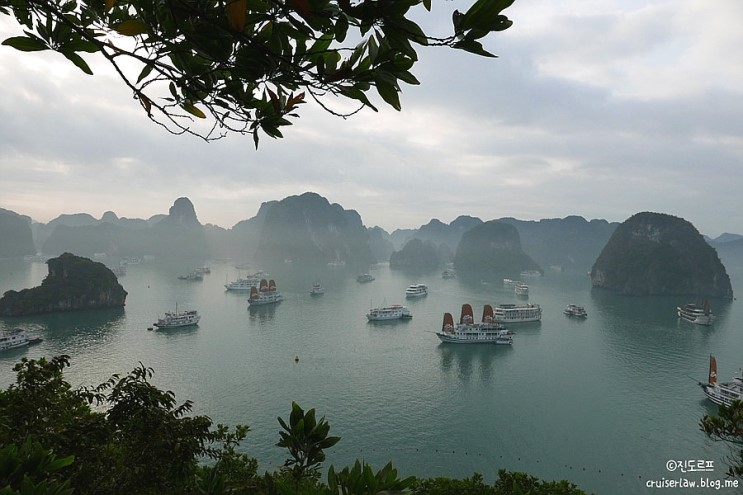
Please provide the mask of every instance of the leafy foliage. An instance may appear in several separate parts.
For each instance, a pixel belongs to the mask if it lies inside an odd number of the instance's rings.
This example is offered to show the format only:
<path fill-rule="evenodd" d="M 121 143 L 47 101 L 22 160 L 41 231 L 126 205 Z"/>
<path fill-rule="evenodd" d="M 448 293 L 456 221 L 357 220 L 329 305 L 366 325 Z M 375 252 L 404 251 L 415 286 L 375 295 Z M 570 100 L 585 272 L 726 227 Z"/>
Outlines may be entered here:
<path fill-rule="evenodd" d="M 0 14 L 13 15 L 23 28 L 23 35 L 7 38 L 3 44 L 25 52 L 55 50 L 87 74 L 93 71 L 82 56 L 98 52 L 108 61 L 138 99 L 149 118 L 175 133 L 192 133 L 209 140 L 224 136 L 229 131 L 252 134 L 257 147 L 259 129 L 273 138 L 283 137 L 280 128 L 290 124 L 299 106 L 310 97 L 331 113 L 346 117 L 365 107 L 376 109 L 368 97 L 372 87 L 388 105 L 400 111 L 400 83 L 420 84 L 410 71 L 418 59 L 413 45 L 450 47 L 493 58 L 479 41 L 490 33 L 505 30 L 513 23 L 502 13 L 514 0 L 476 0 L 465 13 L 453 12 L 453 34 L 440 38 L 428 36 L 411 18 L 411 9 L 422 6 L 430 12 L 432 0 L 83 0 L 0 0 Z M 342 112 L 329 108 L 330 95 L 357 103 L 356 110 Z M 204 129 L 192 124 L 209 116 L 210 122 Z"/>
<path fill-rule="evenodd" d="M 58 458 L 49 450 L 45 449 L 37 442 L 26 441 L 19 447 L 14 444 L 6 445 L 0 449 L 0 495 L 35 495 L 71 495 L 73 491 L 68 481 L 56 479 L 57 473 L 71 464 L 74 460 L 73 456 Z"/>
<path fill-rule="evenodd" d="M 340 441 L 340 437 L 328 436 L 330 427 L 323 416 L 318 421 L 315 416 L 315 410 L 311 409 L 306 412 L 294 401 L 288 424 L 281 417 L 277 418 L 283 430 L 279 432 L 280 440 L 276 445 L 287 449 L 291 457 L 285 461 L 285 467 L 291 471 L 297 489 L 302 479 L 317 472 L 325 457 L 324 450 L 331 447 Z"/>
<path fill-rule="evenodd" d="M 50 359 L 29 360 L 24 358 L 15 368 L 17 375 L 16 383 L 0 393 L 0 445 L 23 445 L 27 442 L 36 442 L 57 455 L 74 455 L 75 461 L 70 467 L 69 479 L 76 492 L 90 494 L 156 494 L 183 493 L 193 484 L 201 458 L 210 458 L 218 462 L 225 460 L 225 471 L 234 474 L 240 471 L 232 467 L 235 462 L 246 460 L 235 453 L 235 447 L 246 435 L 248 427 L 238 426 L 233 433 L 220 424 L 213 430 L 211 419 L 205 416 L 187 416 L 193 405 L 188 401 L 178 405 L 172 392 L 160 390 L 149 382 L 153 371 L 141 365 L 125 376 L 114 375 L 110 380 L 94 388 L 73 389 L 63 378 L 63 370 L 70 365 L 67 355 Z M 241 471 L 250 470 L 250 463 Z"/>
<path fill-rule="evenodd" d="M 705 415 L 700 423 L 701 430 L 709 437 L 715 440 L 727 442 L 736 446 L 736 454 L 735 458 L 730 459 L 730 464 L 726 474 L 731 477 L 743 478 L 743 449 L 739 446 L 743 444 L 743 401 L 734 401 L 730 406 L 720 405 L 716 416 Z"/>

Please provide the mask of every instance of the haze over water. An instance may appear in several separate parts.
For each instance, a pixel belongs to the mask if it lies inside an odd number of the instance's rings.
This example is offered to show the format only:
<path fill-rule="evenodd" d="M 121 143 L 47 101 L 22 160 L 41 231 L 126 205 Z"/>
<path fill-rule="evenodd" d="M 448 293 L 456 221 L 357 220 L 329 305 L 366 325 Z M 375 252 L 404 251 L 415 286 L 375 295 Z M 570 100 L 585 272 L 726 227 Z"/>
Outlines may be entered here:
<path fill-rule="evenodd" d="M 11 366 L 22 358 L 69 354 L 73 364 L 66 377 L 74 386 L 99 384 L 115 373 L 127 373 L 140 362 L 155 369 L 154 383 L 175 392 L 178 401 L 193 400 L 195 413 L 209 415 L 216 423 L 251 425 L 244 449 L 259 460 L 261 470 L 277 468 L 286 457 L 278 446 L 278 416 L 287 417 L 292 400 L 325 416 L 341 442 L 330 450 L 325 467 L 349 465 L 358 457 L 379 468 L 390 459 L 403 475 L 464 477 L 480 471 L 490 483 L 499 468 L 523 471 L 545 479 L 568 479 L 586 491 L 604 494 L 649 493 L 646 481 L 682 476 L 665 468 L 668 460 L 713 460 L 714 472 L 684 474 L 688 478 L 724 479 L 726 447 L 708 440 L 698 429 L 701 417 L 716 410 L 705 398 L 696 382 L 706 380 L 709 354 L 717 356 L 720 380 L 729 380 L 741 366 L 743 310 L 737 302 L 712 301 L 717 320 L 709 329 L 676 320 L 675 306 L 690 301 L 683 297 L 630 298 L 592 289 L 586 274 L 547 272 L 542 279 L 529 279 L 530 301 L 543 307 L 543 322 L 510 326 L 516 333 L 513 346 L 440 344 L 436 336 L 445 310 L 458 318 L 462 302 L 471 303 L 478 318 L 484 304 L 517 302 L 516 296 L 497 281 L 486 283 L 442 279 L 439 272 L 416 276 L 381 266 L 372 272 L 375 282 L 358 284 L 353 271 L 310 268 L 295 263 L 263 268 L 270 272 L 286 300 L 275 306 L 248 308 L 245 294 L 225 292 L 223 284 L 249 272 L 238 272 L 233 263 L 210 263 L 212 272 L 201 282 L 178 281 L 177 276 L 204 264 L 204 260 L 157 260 L 130 266 L 120 281 L 129 293 L 125 310 L 84 312 L 0 320 L 0 327 L 26 326 L 45 341 L 37 346 L 0 354 L 0 385 L 5 387 L 15 379 Z M 0 293 L 38 285 L 48 272 L 45 264 L 0 259 Z M 159 315 L 176 307 L 198 310 L 203 317 L 198 327 L 161 331 L 147 331 Z M 396 303 L 408 305 L 414 315 L 411 321 L 376 324 L 365 321 L 369 307 Z M 419 282 L 429 285 L 427 298 L 404 300 L 406 285 Z M 589 316 L 583 321 L 568 318 L 561 312 L 569 302 L 585 306 Z M 310 297 L 309 288 L 319 278 L 328 291 L 324 296 Z"/>

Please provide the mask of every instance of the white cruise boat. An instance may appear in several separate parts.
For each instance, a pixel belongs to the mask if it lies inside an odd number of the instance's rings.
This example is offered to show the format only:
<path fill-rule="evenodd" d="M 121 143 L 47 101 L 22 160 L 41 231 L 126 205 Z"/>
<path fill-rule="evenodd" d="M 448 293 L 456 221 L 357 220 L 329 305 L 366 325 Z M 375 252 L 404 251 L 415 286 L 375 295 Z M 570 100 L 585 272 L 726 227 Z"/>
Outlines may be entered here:
<path fill-rule="evenodd" d="M 500 304 L 494 308 L 494 319 L 500 323 L 511 323 L 532 322 L 541 320 L 542 312 L 541 307 L 537 304 L 527 303 L 529 304 Z"/>
<path fill-rule="evenodd" d="M 743 377 L 737 376 L 728 382 L 718 383 L 717 378 L 717 364 L 714 356 L 710 356 L 708 383 L 699 383 L 708 399 L 716 404 L 730 406 L 734 400 L 743 400 Z"/>
<path fill-rule="evenodd" d="M 203 276 L 202 272 L 194 271 L 187 274 L 178 276 L 178 279 L 182 280 L 191 281 L 203 281 Z"/>
<path fill-rule="evenodd" d="M 572 304 L 568 304 L 566 308 L 563 312 L 566 316 L 585 318 L 588 316 L 586 311 L 583 307 Z"/>
<path fill-rule="evenodd" d="M 427 294 L 427 286 L 424 284 L 412 284 L 406 289 L 405 293 L 406 297 L 411 298 L 426 296 Z"/>
<path fill-rule="evenodd" d="M 704 304 L 701 306 L 692 303 L 677 307 L 677 314 L 679 318 L 695 324 L 708 326 L 711 325 L 714 320 L 715 316 L 712 314 L 709 302 L 705 300 Z"/>
<path fill-rule="evenodd" d="M 503 280 L 503 287 L 509 289 L 514 289 L 517 282 L 511 279 L 505 278 Z"/>
<path fill-rule="evenodd" d="M 375 277 L 368 273 L 364 273 L 359 275 L 358 275 L 356 280 L 360 283 L 365 283 L 370 282 L 375 280 Z"/>
<path fill-rule="evenodd" d="M 228 283 L 224 285 L 225 289 L 229 291 L 251 291 L 252 288 L 258 288 L 262 279 L 268 278 L 268 273 L 261 271 L 255 273 L 244 278 L 239 278 L 236 280 Z"/>
<path fill-rule="evenodd" d="M 176 304 L 176 312 L 166 312 L 163 318 L 158 318 L 158 321 L 153 325 L 159 328 L 172 328 L 195 325 L 199 322 L 201 317 L 196 310 L 190 310 L 183 312 L 179 312 Z"/>
<path fill-rule="evenodd" d="M 381 321 L 412 318 L 412 314 L 407 307 L 400 305 L 392 305 L 389 306 L 371 309 L 366 316 L 369 321 Z"/>
<path fill-rule="evenodd" d="M 514 290 L 516 295 L 521 296 L 528 296 L 529 294 L 529 289 L 528 285 L 522 282 L 516 282 L 514 286 Z"/>
<path fill-rule="evenodd" d="M 459 323 L 455 325 L 451 313 L 445 313 L 441 331 L 436 333 L 440 340 L 445 343 L 470 344 L 485 343 L 501 345 L 513 345 L 513 333 L 504 326 L 494 320 L 492 307 L 486 304 L 483 311 L 483 318 L 481 323 L 475 323 L 474 321 L 471 304 L 463 304 Z"/>
<path fill-rule="evenodd" d="M 319 282 L 315 282 L 317 283 L 314 283 L 310 291 L 310 295 L 314 296 L 321 295 L 325 293 L 325 289 Z"/>
<path fill-rule="evenodd" d="M 29 344 L 29 339 L 24 329 L 16 328 L 1 333 L 0 336 L 0 351 L 2 351 L 25 346 Z"/>
<path fill-rule="evenodd" d="M 277 303 L 283 300 L 283 295 L 278 291 L 274 280 L 266 281 L 266 279 L 262 279 L 259 284 L 259 288 L 253 287 L 252 289 L 248 301 L 249 306 L 255 306 L 273 304 Z"/>

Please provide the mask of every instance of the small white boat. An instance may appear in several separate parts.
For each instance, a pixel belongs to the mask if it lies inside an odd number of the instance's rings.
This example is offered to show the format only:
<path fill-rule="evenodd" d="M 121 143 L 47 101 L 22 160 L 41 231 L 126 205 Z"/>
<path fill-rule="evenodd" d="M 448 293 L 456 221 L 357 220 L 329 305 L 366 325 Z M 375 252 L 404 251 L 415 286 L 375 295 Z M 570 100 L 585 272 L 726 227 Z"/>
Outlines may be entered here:
<path fill-rule="evenodd" d="M 715 317 L 711 312 L 711 308 L 708 301 L 706 299 L 703 305 L 701 306 L 692 303 L 677 307 L 677 314 L 679 318 L 692 323 L 706 326 L 711 325 Z"/>
<path fill-rule="evenodd" d="M 500 323 L 516 323 L 540 321 L 541 320 L 542 312 L 541 307 L 537 304 L 526 303 L 528 304 L 500 304 L 495 307 L 494 312 L 494 319 Z"/>
<path fill-rule="evenodd" d="M 456 278 L 456 271 L 452 268 L 446 268 L 442 273 L 442 278 L 445 279 L 452 279 Z"/>
<path fill-rule="evenodd" d="M 174 328 L 195 325 L 199 322 L 201 317 L 196 310 L 190 310 L 183 312 L 179 312 L 176 304 L 176 312 L 166 312 L 163 318 L 158 318 L 158 321 L 153 325 L 161 329 L 168 328 Z"/>
<path fill-rule="evenodd" d="M 356 280 L 360 283 L 365 283 L 370 282 L 375 280 L 375 277 L 368 273 L 364 273 L 359 275 L 358 275 Z"/>
<path fill-rule="evenodd" d="M 455 325 L 451 313 L 445 313 L 441 331 L 436 333 L 440 340 L 445 343 L 469 344 L 486 343 L 500 345 L 513 345 L 513 332 L 494 320 L 492 306 L 484 305 L 482 323 L 475 323 L 471 305 L 463 303 L 459 323 Z"/>
<path fill-rule="evenodd" d="M 371 309 L 366 316 L 369 321 L 381 321 L 412 318 L 412 314 L 407 307 L 400 305 L 392 305 L 389 306 Z"/>
<path fill-rule="evenodd" d="M 405 293 L 406 297 L 411 298 L 422 297 L 427 295 L 427 286 L 424 284 L 412 284 L 406 289 Z"/>
<path fill-rule="evenodd" d="M 708 378 L 708 383 L 698 383 L 709 400 L 716 404 L 729 406 L 734 401 L 738 401 L 743 400 L 743 377 L 737 376 L 728 382 L 718 383 L 717 378 L 717 365 L 715 357 L 710 355 L 709 371 Z"/>
<path fill-rule="evenodd" d="M 319 282 L 315 282 L 317 283 L 314 283 L 310 291 L 310 295 L 314 296 L 321 295 L 325 293 L 325 289 Z"/>
<path fill-rule="evenodd" d="M 503 280 L 503 287 L 509 289 L 514 289 L 517 282 L 511 279 L 505 278 Z"/>
<path fill-rule="evenodd" d="M 0 351 L 3 351 L 15 348 L 26 346 L 29 344 L 29 339 L 25 331 L 19 327 L 11 330 L 3 331 L 0 335 Z"/>
<path fill-rule="evenodd" d="M 196 274 L 197 273 L 206 274 L 210 274 L 211 272 L 211 271 L 210 267 L 206 266 L 202 267 L 200 267 L 195 269 Z"/>
<path fill-rule="evenodd" d="M 193 271 L 193 272 L 183 275 L 178 276 L 178 279 L 182 280 L 191 281 L 203 281 L 203 275 L 202 273 L 197 271 Z"/>
<path fill-rule="evenodd" d="M 583 307 L 572 304 L 568 304 L 563 313 L 568 316 L 575 317 L 585 318 L 588 316 L 586 311 Z"/>
<path fill-rule="evenodd" d="M 258 288 L 255 287 L 251 288 L 251 292 L 248 301 L 249 306 L 255 306 L 273 304 L 277 303 L 283 300 L 283 295 L 278 291 L 274 280 L 266 281 L 266 279 L 262 279 L 259 284 Z"/>
<path fill-rule="evenodd" d="M 528 285 L 522 282 L 516 282 L 514 288 L 515 294 L 519 296 L 528 296 L 529 294 L 529 289 Z"/>

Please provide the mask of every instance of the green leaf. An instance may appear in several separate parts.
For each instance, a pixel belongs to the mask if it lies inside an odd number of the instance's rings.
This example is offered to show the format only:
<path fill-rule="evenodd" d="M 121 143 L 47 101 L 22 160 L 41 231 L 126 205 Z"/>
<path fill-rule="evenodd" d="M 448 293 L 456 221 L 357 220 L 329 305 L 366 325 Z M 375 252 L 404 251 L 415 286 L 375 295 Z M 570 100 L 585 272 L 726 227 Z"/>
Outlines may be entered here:
<path fill-rule="evenodd" d="M 154 64 L 148 64 L 143 68 L 138 77 L 137 82 L 138 83 L 140 82 L 150 74 L 154 67 Z"/>
<path fill-rule="evenodd" d="M 1 45 L 9 46 L 17 50 L 26 52 L 47 50 L 48 46 L 43 41 L 37 38 L 19 36 L 9 38 L 3 41 Z"/>
<path fill-rule="evenodd" d="M 341 42 L 345 40 L 349 26 L 349 22 L 347 17 L 342 11 L 339 15 L 334 27 L 334 32 L 336 41 Z"/>
<path fill-rule="evenodd" d="M 72 62 L 86 74 L 93 75 L 92 71 L 88 65 L 77 53 L 69 51 L 63 49 L 60 51 L 66 58 Z"/>
<path fill-rule="evenodd" d="M 368 99 L 365 93 L 359 89 L 354 87 L 342 87 L 341 90 L 341 94 L 349 98 L 359 101 L 366 106 L 377 112 L 378 110 Z"/>
<path fill-rule="evenodd" d="M 512 4 L 514 0 L 477 0 L 464 15 L 460 25 L 463 30 L 467 30 L 475 28 L 482 29 L 489 31 L 499 31 L 505 29 L 511 25 L 509 20 L 507 24 L 504 28 L 504 21 L 501 12 Z"/>
<path fill-rule="evenodd" d="M 180 106 L 187 112 L 197 117 L 202 119 L 206 118 L 206 116 L 203 111 L 198 108 L 195 106 L 190 102 L 186 102 Z"/>
<path fill-rule="evenodd" d="M 479 42 L 472 40 L 464 39 L 452 45 L 455 48 L 460 49 L 479 55 L 493 58 L 497 58 L 497 56 L 489 52 L 487 52 Z"/>
<path fill-rule="evenodd" d="M 114 29 L 120 34 L 127 36 L 136 36 L 144 33 L 148 31 L 149 27 L 146 23 L 138 19 L 133 19 L 124 21 L 115 26 Z"/>
<path fill-rule="evenodd" d="M 95 53 L 101 50 L 98 45 L 94 43 L 87 40 L 81 39 L 73 40 L 68 42 L 63 45 L 64 49 L 69 51 L 78 52 Z"/>

